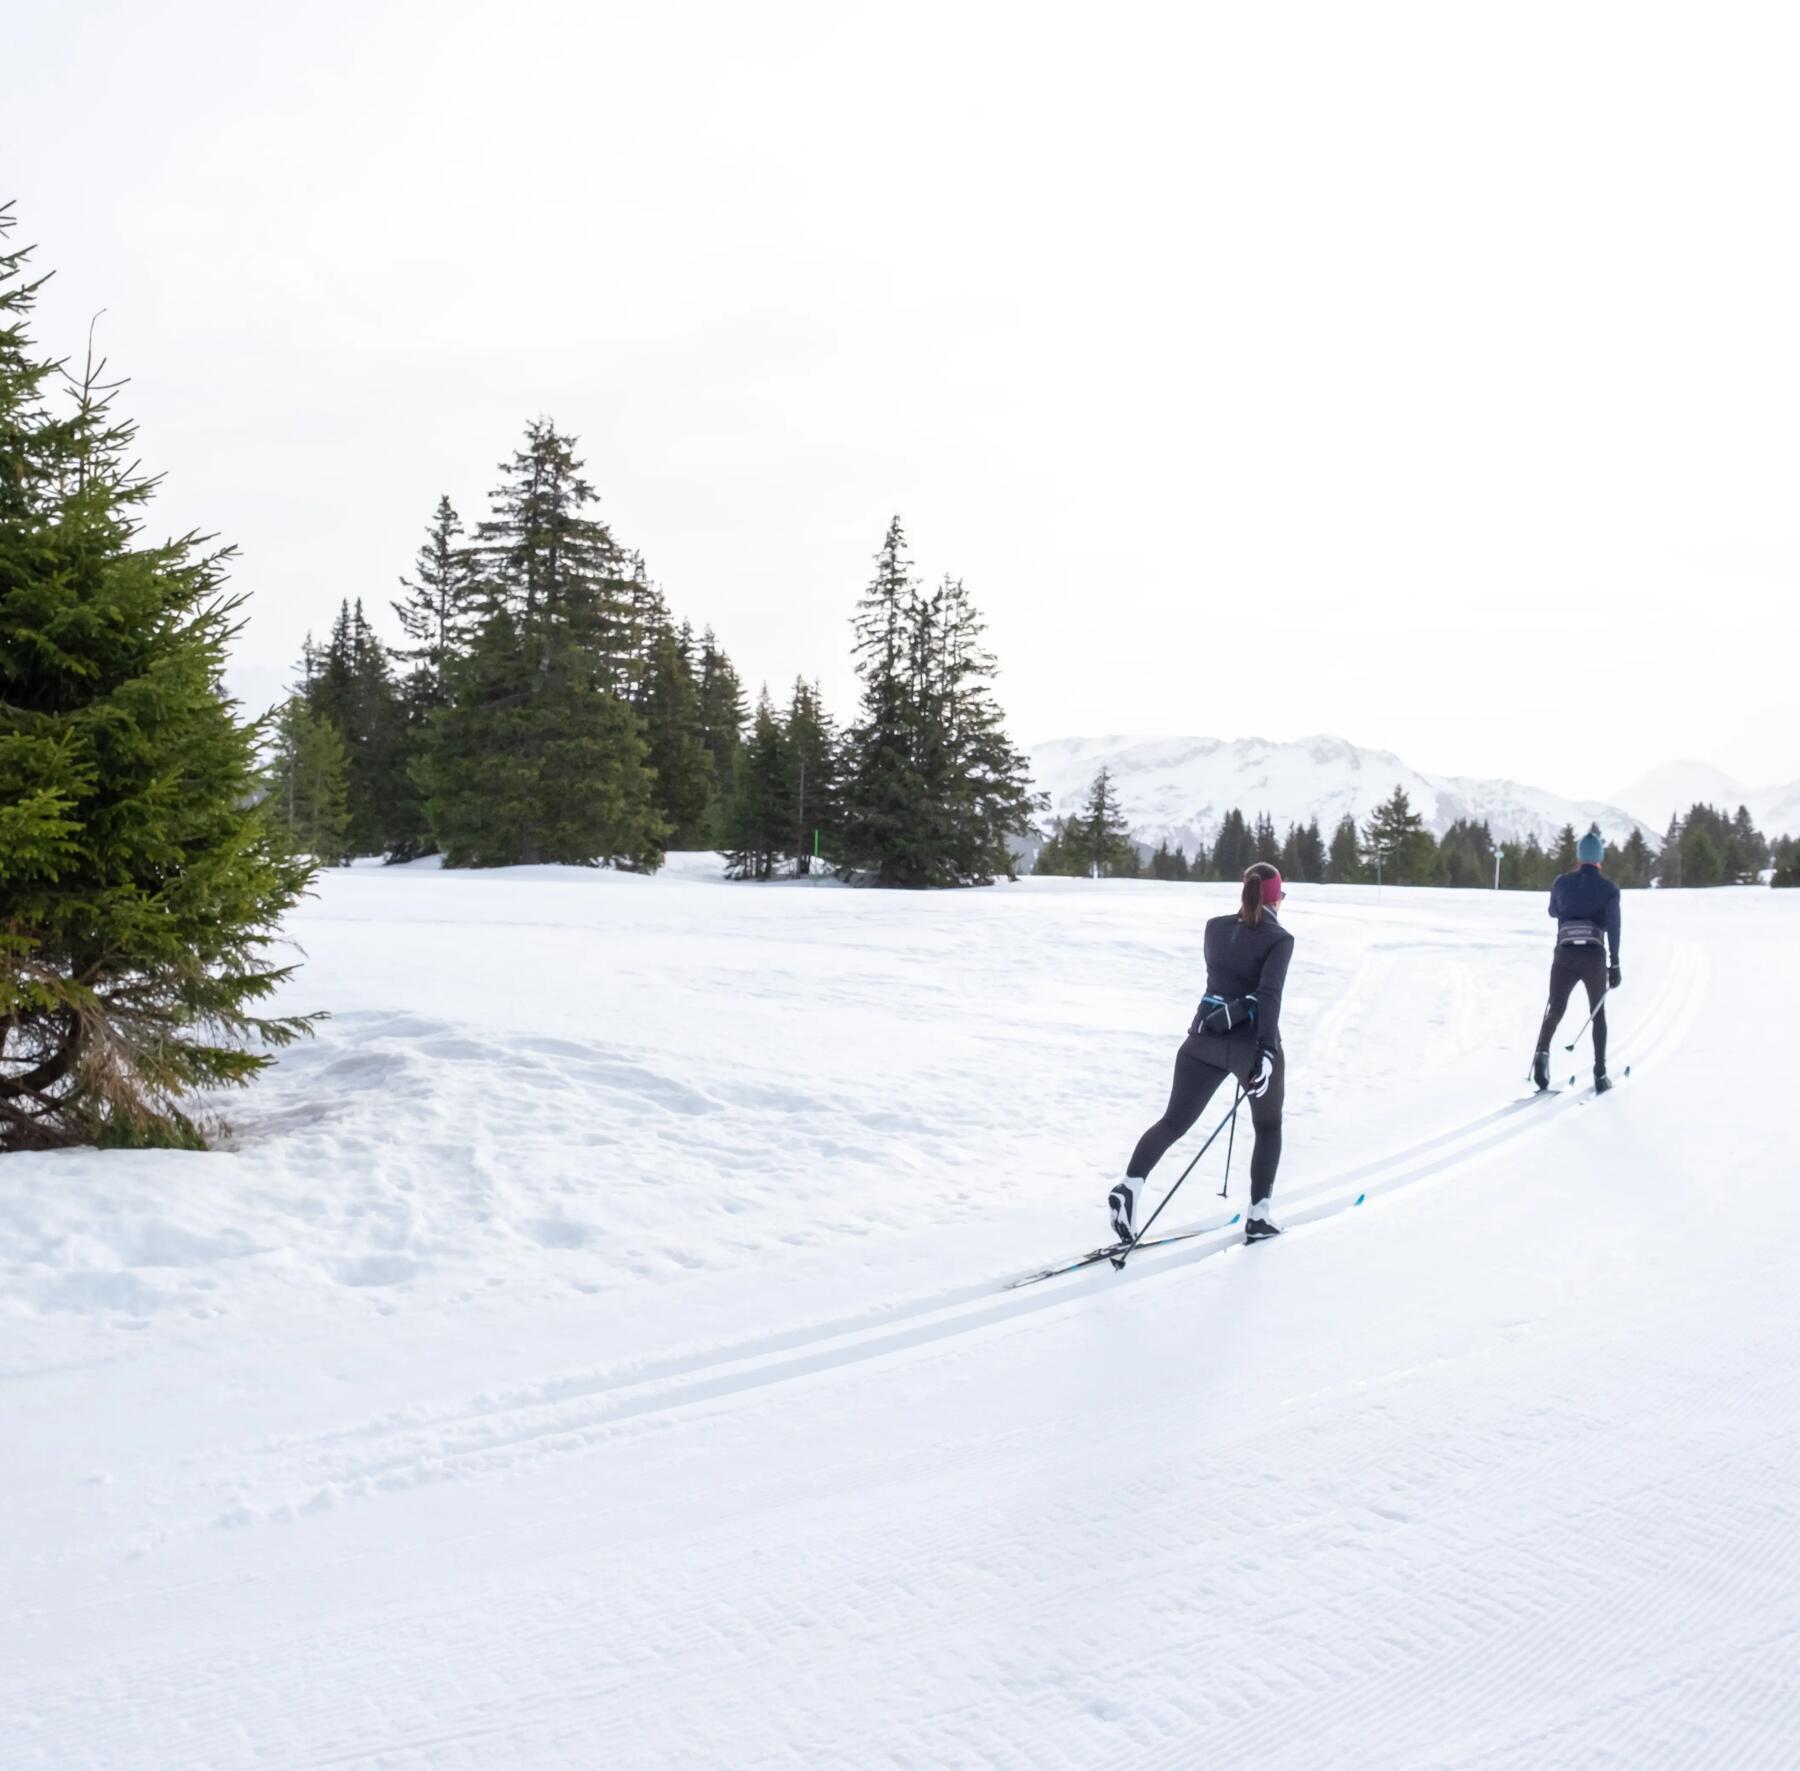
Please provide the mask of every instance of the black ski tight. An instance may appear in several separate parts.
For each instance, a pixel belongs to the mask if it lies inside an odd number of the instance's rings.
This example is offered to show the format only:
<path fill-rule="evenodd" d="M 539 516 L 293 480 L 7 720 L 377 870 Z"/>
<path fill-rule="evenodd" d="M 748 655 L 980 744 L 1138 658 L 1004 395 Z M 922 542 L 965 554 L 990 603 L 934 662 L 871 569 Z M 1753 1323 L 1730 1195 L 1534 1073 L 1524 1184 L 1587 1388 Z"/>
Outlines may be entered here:
<path fill-rule="evenodd" d="M 1240 1039 L 1226 1040 L 1211 1036 L 1190 1036 L 1177 1055 L 1170 1099 L 1162 1117 L 1142 1134 L 1127 1168 L 1127 1178 L 1144 1179 L 1169 1148 L 1191 1129 L 1221 1085 L 1229 1079 L 1245 1080 L 1260 1064 L 1254 1041 Z M 1276 1052 L 1270 1087 L 1261 1098 L 1247 1102 L 1254 1131 L 1254 1150 L 1250 1165 L 1252 1204 L 1264 1202 L 1271 1195 L 1281 1152 L 1285 1067 L 1284 1055 Z M 1229 1068 L 1208 1059 L 1217 1057 L 1229 1059 Z"/>
<path fill-rule="evenodd" d="M 1557 947 L 1551 972 L 1549 1000 L 1538 1038 L 1537 1050 L 1547 1051 L 1566 1010 L 1577 981 L 1584 985 L 1591 1010 L 1599 1003 L 1606 987 L 1606 969 L 1603 949 L 1594 944 L 1571 944 Z M 1607 1025 L 1605 1012 L 1602 1006 L 1594 1015 L 1592 1030 L 1595 1067 L 1604 1069 L 1607 1043 Z"/>

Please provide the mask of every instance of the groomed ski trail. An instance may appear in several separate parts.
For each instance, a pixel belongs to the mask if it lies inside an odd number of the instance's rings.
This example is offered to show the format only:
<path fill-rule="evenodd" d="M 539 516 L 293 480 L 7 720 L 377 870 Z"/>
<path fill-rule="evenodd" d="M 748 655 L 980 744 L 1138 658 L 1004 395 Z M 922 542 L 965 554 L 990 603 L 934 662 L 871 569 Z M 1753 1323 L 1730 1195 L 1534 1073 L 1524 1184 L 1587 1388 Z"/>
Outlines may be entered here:
<path fill-rule="evenodd" d="M 827 1322 L 609 1371 L 564 1375 L 444 1413 L 374 1421 L 313 1439 L 270 1443 L 220 1491 L 220 1518 L 242 1524 L 423 1485 L 489 1476 L 604 1445 L 672 1413 L 731 1403 L 757 1392 L 861 1366 L 896 1361 L 926 1348 L 1082 1305 L 1124 1287 L 1151 1284 L 1244 1246 L 1241 1223 L 1159 1250 L 1144 1250 L 1120 1272 L 1102 1262 L 1020 1288 L 1014 1280 L 989 1281 L 924 1298 L 886 1304 L 856 1318 Z M 1278 1196 L 1278 1221 L 1291 1230 L 1320 1224 L 1365 1201 L 1374 1206 L 1405 1190 L 1449 1181 L 1472 1162 L 1520 1140 L 1544 1134 L 1575 1110 L 1583 1096 L 1564 1091 L 1521 1097 L 1465 1123 Z M 1675 946 L 1658 994 L 1633 1034 L 1633 1070 L 1641 1070 L 1681 1040 L 1702 995 L 1703 957 L 1689 944 Z M 273 1485 L 257 1475 L 258 1466 L 286 1466 Z"/>

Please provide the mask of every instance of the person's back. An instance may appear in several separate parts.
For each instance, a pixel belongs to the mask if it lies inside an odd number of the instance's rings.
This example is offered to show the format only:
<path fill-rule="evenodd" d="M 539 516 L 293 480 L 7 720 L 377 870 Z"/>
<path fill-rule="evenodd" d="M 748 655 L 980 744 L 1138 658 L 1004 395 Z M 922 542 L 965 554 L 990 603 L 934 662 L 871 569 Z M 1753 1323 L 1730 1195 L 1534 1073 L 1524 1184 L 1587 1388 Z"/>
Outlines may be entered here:
<path fill-rule="evenodd" d="M 1549 1086 L 1548 1049 L 1576 983 L 1587 991 L 1594 1042 L 1596 1090 L 1609 1088 L 1606 1070 L 1607 1025 L 1603 1003 L 1607 994 L 1620 986 L 1621 909 L 1619 888 L 1602 873 L 1604 847 L 1597 830 L 1590 830 L 1577 846 L 1578 869 L 1556 877 L 1549 896 L 1548 914 L 1557 921 L 1557 938 L 1548 998 L 1531 1067 L 1532 1080 L 1541 1091 Z"/>
<path fill-rule="evenodd" d="M 1239 913 L 1212 918 L 1205 925 L 1203 948 L 1206 965 L 1207 995 L 1220 998 L 1257 997 L 1255 1034 L 1270 1051 L 1280 1051 L 1279 1018 L 1288 954 L 1281 955 L 1273 967 L 1268 963 L 1275 950 L 1284 943 L 1291 949 L 1293 938 L 1272 914 L 1265 914 L 1256 925 L 1247 924 Z"/>

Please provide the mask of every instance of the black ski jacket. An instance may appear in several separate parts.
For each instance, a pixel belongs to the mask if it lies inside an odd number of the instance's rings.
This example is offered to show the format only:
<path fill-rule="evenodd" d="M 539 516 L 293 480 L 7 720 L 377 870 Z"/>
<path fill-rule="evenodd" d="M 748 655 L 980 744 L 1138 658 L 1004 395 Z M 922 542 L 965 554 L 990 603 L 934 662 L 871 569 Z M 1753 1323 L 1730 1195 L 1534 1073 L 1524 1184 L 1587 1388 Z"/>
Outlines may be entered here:
<path fill-rule="evenodd" d="M 1242 921 L 1236 913 L 1210 919 L 1205 927 L 1204 952 L 1207 969 L 1206 994 L 1227 999 L 1254 994 L 1258 1000 L 1254 1031 L 1258 1043 L 1272 1051 L 1281 1052 L 1279 1024 L 1283 990 L 1295 939 L 1282 928 L 1272 911 L 1265 910 L 1261 922 L 1254 928 Z"/>
<path fill-rule="evenodd" d="M 1592 939 L 1597 946 L 1600 933 L 1603 929 L 1614 965 L 1619 962 L 1621 927 L 1620 894 L 1618 886 L 1606 878 L 1597 865 L 1584 862 L 1576 872 L 1558 875 L 1551 889 L 1548 913 L 1559 922 L 1559 945 L 1566 939 Z M 1581 932 L 1581 924 L 1595 929 L 1591 938 Z"/>

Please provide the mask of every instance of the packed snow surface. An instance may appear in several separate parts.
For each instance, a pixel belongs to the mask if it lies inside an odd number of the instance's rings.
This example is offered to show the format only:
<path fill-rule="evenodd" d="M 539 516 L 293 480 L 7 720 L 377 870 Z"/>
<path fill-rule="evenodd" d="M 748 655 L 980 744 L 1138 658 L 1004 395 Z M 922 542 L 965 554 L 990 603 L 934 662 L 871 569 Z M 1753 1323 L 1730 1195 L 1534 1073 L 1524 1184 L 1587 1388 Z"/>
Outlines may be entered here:
<path fill-rule="evenodd" d="M 1609 1097 L 1521 1099 L 1552 932 L 1539 896 L 1294 887 L 1284 1239 L 1252 1250 L 1228 1227 L 1133 1262 L 1010 1290 L 1009 1278 L 1103 1240 L 1103 1194 L 1162 1099 L 1201 978 L 1199 930 L 1230 888 L 1047 880 L 941 896 L 726 884 L 698 857 L 657 876 L 359 869 L 326 877 L 291 926 L 306 959 L 286 1003 L 334 1017 L 241 1097 L 218 1152 L 21 1155 L 0 1160 L 0 1765 L 80 1767 L 1301 1767 L 1791 1767 L 1800 1761 L 1800 1343 L 1792 1279 L 1800 1206 L 1789 1068 L 1800 981 L 1800 893 L 1629 894 Z M 1218 1144 L 1163 1220 L 1217 1223 L 1243 1204 L 1248 1137 L 1238 1135 L 1227 1201 Z"/>
<path fill-rule="evenodd" d="M 1387 751 L 1363 748 L 1338 737 L 1317 735 L 1284 743 L 1257 739 L 1099 737 L 1058 739 L 1033 746 L 1030 763 L 1036 785 L 1049 794 L 1051 813 L 1065 818 L 1083 808 L 1099 770 L 1108 769 L 1129 832 L 1141 842 L 1193 849 L 1211 840 L 1225 814 L 1235 808 L 1252 820 L 1266 812 L 1280 833 L 1316 818 L 1326 839 L 1346 814 L 1361 825 L 1399 786 L 1436 835 L 1460 819 L 1485 821 L 1497 840 L 1524 840 L 1532 834 L 1548 846 L 1566 824 L 1581 832 L 1596 823 L 1610 842 L 1623 842 L 1637 822 L 1630 813 L 1606 802 L 1573 799 L 1511 781 L 1424 774 Z"/>

